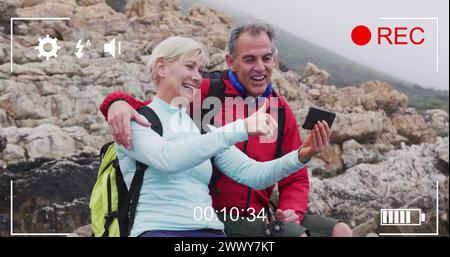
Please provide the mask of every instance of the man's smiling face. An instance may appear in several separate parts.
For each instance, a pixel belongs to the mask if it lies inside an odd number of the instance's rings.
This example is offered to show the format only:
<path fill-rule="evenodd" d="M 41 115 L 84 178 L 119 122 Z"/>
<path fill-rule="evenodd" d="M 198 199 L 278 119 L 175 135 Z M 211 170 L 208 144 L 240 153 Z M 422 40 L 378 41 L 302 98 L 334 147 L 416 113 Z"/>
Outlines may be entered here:
<path fill-rule="evenodd" d="M 226 58 L 228 66 L 236 73 L 238 79 L 246 89 L 249 96 L 257 97 L 263 94 L 267 87 L 270 81 L 272 73 L 272 70 L 275 64 L 272 49 L 272 43 L 266 33 L 260 33 L 257 35 L 253 34 L 249 31 L 246 31 L 239 36 L 237 40 L 236 58 L 233 61 L 231 55 L 227 55 Z"/>

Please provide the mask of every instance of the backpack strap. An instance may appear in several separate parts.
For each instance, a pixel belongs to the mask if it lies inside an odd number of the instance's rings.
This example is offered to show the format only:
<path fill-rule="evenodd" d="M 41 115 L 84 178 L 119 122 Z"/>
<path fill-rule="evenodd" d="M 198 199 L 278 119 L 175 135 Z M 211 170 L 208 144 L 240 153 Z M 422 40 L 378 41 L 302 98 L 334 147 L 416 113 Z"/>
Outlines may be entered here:
<path fill-rule="evenodd" d="M 110 141 L 112 142 L 109 142 L 103 145 L 100 151 L 100 164 L 104 156 L 108 150 L 111 145 L 114 144 L 114 141 Z"/>
<path fill-rule="evenodd" d="M 126 203 L 130 204 L 128 215 L 128 227 L 127 236 L 129 235 L 133 226 L 134 222 L 136 209 L 138 202 L 145 172 L 148 166 L 138 161 L 136 161 L 136 169 L 135 174 L 133 177 L 131 185 L 129 191 L 127 195 L 127 199 Z"/>
<path fill-rule="evenodd" d="M 218 79 L 222 78 L 227 71 L 228 70 L 222 70 L 224 71 L 219 70 L 217 71 L 207 71 L 202 73 L 202 76 L 203 78 Z"/>
<path fill-rule="evenodd" d="M 278 108 L 278 119 L 277 138 L 277 142 L 275 156 L 276 159 L 282 157 L 283 155 L 282 142 L 284 134 L 285 123 L 285 119 L 286 107 L 282 106 Z M 269 198 L 268 206 L 266 206 L 267 213 L 268 217 L 269 220 L 273 220 L 275 216 L 274 213 L 275 210 L 277 205 L 272 201 Z M 273 95 L 277 97 L 279 97 L 278 96 L 275 91 L 273 91 Z"/>
<path fill-rule="evenodd" d="M 138 202 L 145 172 L 148 167 L 149 166 L 136 160 L 136 170 L 131 183 L 125 202 L 123 210 L 121 212 L 122 219 L 123 224 L 127 224 L 127 230 L 125 236 L 129 235 L 134 223 L 136 209 Z M 163 135 L 163 130 L 161 122 L 154 110 L 147 106 L 142 106 L 136 110 L 147 119 L 147 121 L 151 123 L 151 129 L 153 130 L 161 136 Z"/>
<path fill-rule="evenodd" d="M 279 158 L 283 156 L 282 144 L 283 136 L 284 138 L 285 119 L 286 107 L 284 106 L 282 106 L 278 108 L 278 118 L 277 139 L 277 143 L 276 147 L 275 158 Z M 273 89 L 272 94 L 274 97 L 278 97 L 278 94 Z"/>
<path fill-rule="evenodd" d="M 282 143 L 283 138 L 284 134 L 285 120 L 285 110 L 286 110 L 284 106 L 278 108 L 278 123 L 277 138 L 277 142 L 276 149 L 275 158 L 279 158 L 283 156 Z"/>
<path fill-rule="evenodd" d="M 210 88 L 208 92 L 207 97 L 215 97 L 219 98 L 222 105 L 223 105 L 225 98 L 225 92 L 226 86 L 221 77 L 217 77 L 211 76 L 210 83 Z M 216 184 L 219 178 L 221 177 L 222 173 L 216 168 L 212 165 L 213 166 L 213 170 L 209 185 L 210 189 L 215 192 L 219 194 L 219 190 L 217 188 Z M 200 129 L 202 134 L 205 134 L 206 132 L 203 128 L 203 124 L 204 120 L 203 118 L 206 114 L 212 110 L 211 108 L 207 109 L 202 109 L 201 115 L 202 125 Z M 213 125 L 213 119 L 209 120 L 209 124 Z M 214 115 L 212 116 L 214 116 L 218 113 L 214 113 Z M 213 164 L 212 161 L 211 164 Z"/>
<path fill-rule="evenodd" d="M 111 192 L 111 181 L 109 176 L 108 175 L 107 184 L 107 207 L 108 211 L 105 217 L 104 232 L 102 235 L 102 237 L 108 237 L 109 235 L 109 228 L 113 221 L 117 216 L 117 212 L 112 212 L 111 205 L 112 207 Z M 103 151 L 103 146 L 102 149 Z"/>
<path fill-rule="evenodd" d="M 217 97 L 220 101 L 222 105 L 223 105 L 225 98 L 225 92 L 226 86 L 222 79 L 220 78 L 211 78 L 210 81 L 210 88 L 208 92 L 207 97 Z M 205 109 L 202 108 L 201 113 L 201 120 L 202 124 L 200 128 L 201 134 L 206 134 L 204 133 L 208 132 L 203 129 L 204 128 L 203 124 L 204 122 L 208 122 L 212 125 L 214 120 L 212 119 L 208 121 L 204 121 L 204 119 L 205 115 L 213 110 L 213 108 L 209 108 Z M 214 116 L 219 112 L 214 112 L 213 115 Z"/>
<path fill-rule="evenodd" d="M 147 106 L 142 106 L 137 109 L 137 111 L 138 113 L 144 116 L 147 120 L 147 121 L 151 123 L 151 129 L 153 130 L 161 136 L 162 136 L 163 132 L 163 130 L 161 122 L 158 116 L 153 109 Z"/>

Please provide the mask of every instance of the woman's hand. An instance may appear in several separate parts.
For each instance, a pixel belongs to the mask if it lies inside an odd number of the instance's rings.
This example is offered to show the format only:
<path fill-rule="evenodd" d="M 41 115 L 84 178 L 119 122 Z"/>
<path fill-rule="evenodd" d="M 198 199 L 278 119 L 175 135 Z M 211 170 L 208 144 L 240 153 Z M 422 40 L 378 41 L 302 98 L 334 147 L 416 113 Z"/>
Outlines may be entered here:
<path fill-rule="evenodd" d="M 326 121 L 322 120 L 317 122 L 311 132 L 307 137 L 299 151 L 299 160 L 303 163 L 309 161 L 312 157 L 326 149 L 329 145 L 331 132 Z"/>
<path fill-rule="evenodd" d="M 116 143 L 123 146 L 129 150 L 131 149 L 131 129 L 130 125 L 132 119 L 143 126 L 148 127 L 152 125 L 138 114 L 140 113 L 135 110 L 125 101 L 120 100 L 112 103 L 108 110 L 108 125 L 113 138 Z"/>
<path fill-rule="evenodd" d="M 262 106 L 254 113 L 250 116 L 244 120 L 245 126 L 247 130 L 249 136 L 261 135 L 266 136 L 271 136 L 277 128 L 278 126 L 277 122 L 271 117 L 271 115 L 266 113 L 268 106 L 268 101 L 266 100 Z"/>

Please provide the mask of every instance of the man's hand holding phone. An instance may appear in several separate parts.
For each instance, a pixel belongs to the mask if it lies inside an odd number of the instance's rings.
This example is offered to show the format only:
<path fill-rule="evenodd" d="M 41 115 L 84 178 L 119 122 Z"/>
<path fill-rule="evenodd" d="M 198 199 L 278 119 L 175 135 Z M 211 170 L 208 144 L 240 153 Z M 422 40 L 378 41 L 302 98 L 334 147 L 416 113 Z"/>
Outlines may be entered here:
<path fill-rule="evenodd" d="M 305 121 L 302 127 L 305 129 L 311 130 L 311 132 L 307 137 L 302 146 L 299 150 L 299 160 L 304 163 L 308 162 L 313 156 L 325 150 L 328 146 L 330 141 L 330 137 L 331 133 L 330 128 L 334 120 L 336 115 L 333 113 L 323 110 L 317 108 L 311 107 L 309 111 Z"/>
<path fill-rule="evenodd" d="M 318 121 L 313 127 L 310 134 L 308 135 L 306 139 L 303 143 L 299 150 L 299 160 L 303 163 L 308 162 L 312 157 L 321 152 L 327 148 L 329 144 L 331 132 L 326 121 Z"/>

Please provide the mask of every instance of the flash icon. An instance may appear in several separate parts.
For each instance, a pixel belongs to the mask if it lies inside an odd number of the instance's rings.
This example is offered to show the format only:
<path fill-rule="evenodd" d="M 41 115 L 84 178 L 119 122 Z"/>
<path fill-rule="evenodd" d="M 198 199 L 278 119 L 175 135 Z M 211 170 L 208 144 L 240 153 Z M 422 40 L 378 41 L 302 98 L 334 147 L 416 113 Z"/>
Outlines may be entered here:
<path fill-rule="evenodd" d="M 84 55 L 83 48 L 86 46 L 91 46 L 91 44 L 89 40 L 88 39 L 85 45 L 82 44 L 82 39 L 81 39 L 79 40 L 78 41 L 76 46 L 77 52 L 76 50 L 75 54 L 79 59 Z"/>

